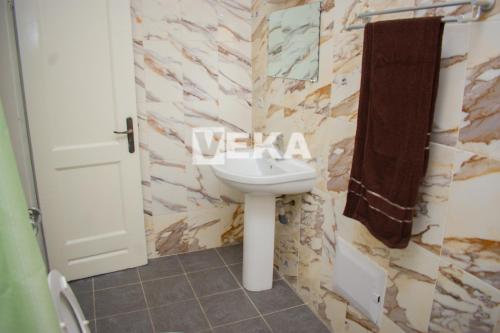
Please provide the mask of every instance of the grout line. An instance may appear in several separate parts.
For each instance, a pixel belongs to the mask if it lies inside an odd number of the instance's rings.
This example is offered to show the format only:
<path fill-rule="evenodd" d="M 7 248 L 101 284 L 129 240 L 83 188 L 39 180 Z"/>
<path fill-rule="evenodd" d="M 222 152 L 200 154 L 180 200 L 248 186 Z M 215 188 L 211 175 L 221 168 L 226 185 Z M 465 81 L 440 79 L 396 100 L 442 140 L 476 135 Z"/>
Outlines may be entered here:
<path fill-rule="evenodd" d="M 140 284 L 140 279 L 139 281 L 131 283 L 124 284 L 110 287 L 108 287 L 100 289 L 95 289 L 95 292 L 99 292 L 108 290 L 118 288 Z"/>
<path fill-rule="evenodd" d="M 98 318 L 98 320 L 106 319 L 115 317 L 124 315 L 136 313 L 141 312 L 147 310 L 147 308 L 143 308 L 139 309 L 125 312 L 115 313 L 117 314 L 108 315 L 101 317 Z"/>
<path fill-rule="evenodd" d="M 179 273 L 177 274 L 171 275 L 159 277 L 151 279 L 144 280 L 142 279 L 140 280 L 144 283 L 147 283 L 162 280 L 172 278 L 183 276 L 186 275 L 183 273 Z"/>
<path fill-rule="evenodd" d="M 226 263 L 226 266 L 229 267 L 229 266 L 242 265 L 243 263 L 243 261 L 239 262 L 233 263 Z"/>
<path fill-rule="evenodd" d="M 167 303 L 159 305 L 151 306 L 150 307 L 148 303 L 146 308 L 130 311 L 117 313 L 100 317 L 97 319 L 101 319 L 113 317 L 129 313 L 133 313 L 143 311 L 147 309 L 156 309 L 165 307 L 190 301 L 195 301 L 197 296 L 194 292 L 194 297 L 181 300 L 174 302 Z M 199 297 L 202 298 L 218 295 L 223 294 L 240 290 L 241 289 L 238 285 L 238 288 L 210 294 L 202 296 Z"/>
<path fill-rule="evenodd" d="M 246 321 L 260 318 L 260 315 L 259 315 L 248 318 L 239 320 L 227 323 L 226 323 L 219 325 L 213 327 L 215 328 L 219 328 L 228 326 L 232 325 Z"/>
<path fill-rule="evenodd" d="M 181 268 L 183 273 L 171 275 L 145 280 L 142 279 L 138 268 L 135 268 L 138 276 L 138 282 L 131 283 L 95 290 L 95 278 L 91 276 L 92 282 L 93 308 L 95 329 L 94 333 L 97 333 L 96 298 L 96 292 L 111 289 L 140 284 L 147 309 L 142 309 L 100 317 L 99 319 L 108 318 L 146 310 L 154 333 L 156 333 L 150 310 L 184 302 L 196 300 L 209 326 L 208 330 L 213 332 L 214 328 L 227 326 L 253 319 L 259 318 L 263 320 L 267 328 L 272 332 L 273 331 L 263 314 L 257 307 L 242 284 L 230 268 L 230 266 L 241 265 L 243 262 L 239 262 L 228 264 L 219 251 L 219 247 L 213 249 L 220 259 L 223 265 L 195 271 L 188 273 L 178 255 L 172 255 L 168 257 L 175 256 Z M 241 289 L 256 311 L 258 315 L 253 317 L 248 318 L 215 326 L 212 326 L 199 298 L 203 298 L 237 291 Z M 185 276 L 192 291 L 194 297 L 180 301 L 151 307 L 148 302 L 145 292 L 143 283 L 177 277 Z M 187 274 L 209 271 L 221 268 L 226 268 L 237 283 L 238 288 L 223 291 L 201 296 L 197 295 L 191 282 Z M 282 277 L 278 271 L 278 279 L 273 281 L 273 283 L 282 279 L 285 283 L 303 303 L 287 308 L 278 310 L 264 314 L 266 316 L 303 306 L 310 306 L 304 302 L 295 289 L 286 278 Z M 320 321 L 322 320 L 312 311 Z M 206 332 L 205 329 L 199 332 Z M 276 269 L 273 266 L 273 271 Z"/>
<path fill-rule="evenodd" d="M 219 292 L 201 296 L 198 297 L 194 292 L 193 290 L 194 296 L 194 297 L 186 299 L 181 300 L 174 302 L 162 304 L 160 305 L 150 306 L 149 309 L 155 309 L 173 305 L 181 303 L 195 300 L 198 298 L 205 298 L 209 297 L 223 294 L 237 291 L 241 289 L 239 286 L 238 288 Z M 114 316 L 116 315 L 111 315 Z"/>
<path fill-rule="evenodd" d="M 182 273 L 178 273 L 171 275 L 164 276 L 148 279 L 142 279 L 139 273 L 139 279 L 137 282 L 133 282 L 104 288 L 96 289 L 94 287 L 94 292 L 98 292 L 106 290 L 112 289 L 139 284 L 141 281 L 144 282 L 148 282 L 160 280 L 168 278 L 183 276 L 183 275 L 204 272 L 227 267 L 229 267 L 224 264 L 225 265 L 217 266 L 205 269 L 193 271 Z M 240 264 L 242 263 L 233 263 L 235 264 L 230 264 L 230 266 Z"/>
<path fill-rule="evenodd" d="M 261 315 L 256 315 L 258 316 L 251 317 L 244 319 L 239 320 L 227 323 L 221 324 L 222 325 L 213 326 L 213 328 L 218 328 L 227 326 L 254 319 L 261 318 Z M 307 304 L 304 303 L 290 307 L 278 310 L 264 314 L 262 314 L 262 316 L 266 316 L 274 314 L 296 308 L 304 306 L 307 306 Z"/>
<path fill-rule="evenodd" d="M 229 271 L 233 276 L 237 282 L 241 287 L 242 290 L 246 297 L 252 305 L 259 315 L 259 316 L 264 322 L 266 326 L 267 326 L 271 333 L 273 332 L 272 328 L 270 326 L 264 318 L 262 314 L 253 301 L 249 296 L 246 289 L 244 287 L 236 277 L 230 269 L 217 249 L 216 247 L 215 249 L 216 253 L 218 254 L 221 259 L 226 265 L 226 266 Z"/>
<path fill-rule="evenodd" d="M 130 311 L 117 313 L 97 318 L 100 319 L 98 320 L 114 317 L 143 311 L 150 309 L 152 310 L 164 307 L 178 304 L 186 302 L 195 300 L 195 298 L 190 298 L 188 299 L 187 299 L 170 303 L 161 305 L 148 307 Z"/>
<path fill-rule="evenodd" d="M 156 331 L 152 318 L 150 309 L 147 298 L 145 292 L 142 280 L 139 272 L 137 268 L 136 269 L 139 276 L 139 279 L 145 302 L 149 320 L 152 327 L 153 333 L 156 333 Z"/>
<path fill-rule="evenodd" d="M 302 304 L 295 305 L 287 308 L 281 309 L 267 313 L 264 315 L 266 316 L 274 314 L 285 311 L 296 308 L 303 306 L 307 306 L 307 304 L 305 303 L 300 303 Z"/>
<path fill-rule="evenodd" d="M 188 255 L 188 254 L 201 252 L 205 251 L 210 252 L 211 250 L 215 250 L 217 248 L 213 248 L 200 249 L 187 252 L 183 252 L 174 254 L 166 255 L 153 258 L 151 259 L 156 259 L 165 257 L 174 256 Z M 216 247 L 218 248 L 222 248 L 240 245 L 244 244 L 242 243 L 236 243 L 238 244 L 224 245 L 226 246 Z"/>
<path fill-rule="evenodd" d="M 213 267 L 200 270 L 186 272 L 186 274 L 190 274 L 206 272 L 213 270 L 225 268 L 228 267 L 224 264 L 222 265 Z"/>
<path fill-rule="evenodd" d="M 153 309 L 151 310 L 162 308 L 169 306 L 176 305 L 183 303 L 184 303 L 196 300 L 196 298 L 194 297 L 192 298 L 190 298 L 174 302 L 158 305 L 149 307 L 149 309 Z"/>
<path fill-rule="evenodd" d="M 225 267 L 227 267 L 229 270 L 229 266 L 240 264 L 244 263 L 243 262 L 243 261 L 236 263 L 228 264 L 222 256 L 218 250 L 218 248 L 214 248 L 215 250 L 215 251 L 219 257 L 222 261 Z"/>
<path fill-rule="evenodd" d="M 201 296 L 198 296 L 196 295 L 197 298 L 204 298 L 219 295 L 223 294 L 237 291 L 241 289 L 242 289 L 238 284 L 238 287 L 233 289 L 217 292 L 214 293 Z"/>
<path fill-rule="evenodd" d="M 96 301 L 95 292 L 94 277 L 91 277 L 92 290 L 93 306 L 93 311 L 94 329 L 94 333 L 97 333 L 97 325 L 96 308 Z"/>
<path fill-rule="evenodd" d="M 213 328 L 211 323 L 198 297 L 197 296 L 195 291 L 188 277 L 185 269 L 183 264 L 179 257 L 177 257 L 178 262 L 180 263 L 181 267 L 184 272 L 184 274 L 189 285 L 198 304 L 209 326 L 210 331 L 213 331 Z"/>
<path fill-rule="evenodd" d="M 95 290 L 97 292 L 123 287 L 136 285 L 141 283 L 141 281 L 145 283 L 153 281 L 156 281 L 169 278 L 177 277 L 185 275 L 185 273 L 178 273 L 171 275 L 163 276 L 155 278 L 143 280 L 139 273 L 139 280 L 136 282 L 128 283 L 120 285 L 118 285 L 110 287 L 103 288 Z M 223 266 L 219 267 L 217 268 L 222 268 Z"/>
<path fill-rule="evenodd" d="M 170 254 L 162 255 L 154 257 L 148 257 L 148 265 L 150 261 L 154 261 L 158 259 L 163 259 L 176 256 L 183 253 L 173 253 L 175 254 Z M 189 253 L 188 251 L 187 253 Z"/>
<path fill-rule="evenodd" d="M 223 265 L 214 266 L 209 268 L 199 270 L 189 271 L 190 272 L 186 271 L 184 272 L 187 274 L 198 273 L 207 271 L 215 269 L 227 267 L 223 262 Z"/>

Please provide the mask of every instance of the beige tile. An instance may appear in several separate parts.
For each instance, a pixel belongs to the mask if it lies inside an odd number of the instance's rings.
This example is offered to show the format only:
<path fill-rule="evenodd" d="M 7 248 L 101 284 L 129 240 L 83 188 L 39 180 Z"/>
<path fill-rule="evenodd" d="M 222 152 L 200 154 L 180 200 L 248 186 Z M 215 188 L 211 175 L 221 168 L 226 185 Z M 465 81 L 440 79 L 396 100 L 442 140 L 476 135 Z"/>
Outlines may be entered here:
<path fill-rule="evenodd" d="M 180 33 L 179 38 L 190 41 L 214 41 L 217 34 L 218 24 L 216 5 L 217 1 L 213 0 L 180 0 L 180 7 L 181 25 L 179 33 Z"/>
<path fill-rule="evenodd" d="M 437 283 L 429 328 L 429 332 L 452 332 L 456 333 L 477 332 L 493 332 L 494 326 L 498 320 L 498 316 L 500 297 L 499 291 L 457 267 L 447 264 L 443 262 Z"/>
<path fill-rule="evenodd" d="M 455 149 L 440 144 L 432 143 L 430 145 L 429 160 L 426 174 L 420 186 L 412 229 L 412 241 L 439 255 L 443 241 L 448 209 L 449 190 L 451 182 L 454 162 L 455 158 Z"/>
<path fill-rule="evenodd" d="M 352 306 L 348 304 L 347 309 L 345 323 L 345 333 L 362 333 L 379 332 L 379 328 L 366 317 L 357 310 Z"/>
<path fill-rule="evenodd" d="M 137 103 L 143 103 L 146 101 L 145 80 L 145 71 L 144 52 L 143 41 L 138 41 L 134 40 L 133 46 L 134 58 L 135 82 L 136 97 Z"/>
<path fill-rule="evenodd" d="M 159 254 L 155 246 L 155 230 L 153 221 L 153 217 L 150 215 L 144 214 L 144 219 L 146 238 L 147 254 L 148 258 L 154 258 L 159 256 Z"/>
<path fill-rule="evenodd" d="M 410 242 L 409 246 L 405 249 L 400 250 L 392 249 L 390 255 L 390 261 L 388 271 L 388 282 L 385 297 L 384 308 L 386 316 L 396 325 L 400 327 L 403 331 L 408 331 L 425 332 L 428 326 L 432 307 L 434 289 L 439 267 L 439 256 L 428 251 L 412 242 Z"/>
<path fill-rule="evenodd" d="M 221 0 L 216 3 L 217 9 L 218 22 L 217 41 L 244 41 L 251 42 L 251 8 L 252 0 Z"/>
<path fill-rule="evenodd" d="M 229 204 L 223 209 L 221 218 L 224 226 L 223 232 L 220 237 L 222 245 L 227 245 L 236 243 L 240 243 L 243 241 L 244 211 L 244 204 Z"/>
<path fill-rule="evenodd" d="M 458 131 L 460 123 L 460 114 L 462 107 L 465 81 L 466 77 L 467 55 L 469 48 L 469 26 L 464 24 L 446 24 L 443 36 L 441 60 L 441 67 L 439 77 L 439 85 L 435 109 L 431 140 L 435 142 L 451 146 L 455 146 L 458 139 Z"/>
<path fill-rule="evenodd" d="M 306 134 L 306 138 L 310 152 L 316 165 L 319 177 L 316 186 L 323 190 L 327 190 L 333 192 L 340 192 L 347 189 L 343 187 L 350 174 L 350 161 L 352 157 L 352 150 L 350 145 L 354 143 L 353 139 L 355 134 L 355 122 L 352 122 L 345 118 L 341 117 L 334 118 L 328 117 L 318 125 L 316 129 Z"/>
<path fill-rule="evenodd" d="M 131 20 L 132 26 L 132 37 L 134 41 L 143 41 L 143 0 L 131 0 L 130 3 Z"/>
<path fill-rule="evenodd" d="M 224 203 L 221 198 L 220 187 L 220 180 L 215 175 L 210 165 L 194 165 L 189 162 L 186 168 L 187 203 L 187 211 L 193 211 L 201 209 L 223 207 Z"/>
<path fill-rule="evenodd" d="M 158 255 L 164 255 L 188 252 L 204 249 L 212 248 L 239 242 L 242 240 L 242 236 L 243 210 L 241 205 L 233 204 L 220 208 L 216 208 L 191 211 L 185 213 L 153 216 L 153 229 L 148 243 L 154 243 L 154 253 Z"/>
<path fill-rule="evenodd" d="M 494 20 L 480 23 L 471 24 L 470 47 L 467 62 L 467 76 L 462 113 L 462 120 L 459 135 L 459 144 L 460 148 L 500 160 L 500 109 L 498 101 L 500 97 L 500 73 L 499 69 L 500 55 L 500 44 L 491 42 L 497 39 L 497 33 L 500 28 L 500 21 Z"/>
<path fill-rule="evenodd" d="M 389 264 L 390 249 L 381 242 L 371 235 L 369 231 L 359 222 L 343 215 L 343 211 L 346 203 L 346 191 L 332 195 L 334 202 L 334 210 L 336 225 L 336 235 L 341 237 L 348 242 L 359 251 L 368 257 L 383 268 L 387 268 Z"/>
<path fill-rule="evenodd" d="M 143 36 L 145 40 L 165 40 L 177 38 L 179 37 L 182 26 L 180 7 L 180 0 L 169 0 L 168 2 L 160 0 L 142 0 L 142 26 Z"/>
<path fill-rule="evenodd" d="M 405 7 L 414 6 L 415 2 L 414 0 L 369 0 L 368 2 L 369 10 L 381 10 L 401 7 Z M 383 15 L 378 16 L 374 16 L 373 22 L 374 21 L 397 19 L 410 18 L 414 16 L 414 12 L 411 11 L 407 12 L 402 12 Z"/>
<path fill-rule="evenodd" d="M 144 40 L 144 56 L 145 78 L 146 101 L 151 102 L 171 102 L 182 101 L 183 91 L 183 77 L 182 68 L 181 45 L 170 40 L 164 41 L 152 41 Z"/>
<path fill-rule="evenodd" d="M 318 315 L 323 322 L 334 332 L 344 332 L 345 326 L 345 321 L 347 310 L 347 303 L 339 297 L 334 293 L 329 290 L 322 288 L 321 291 L 321 301 L 318 305 Z"/>
<path fill-rule="evenodd" d="M 299 294 L 305 302 L 309 302 L 316 307 L 321 301 L 320 283 L 322 264 L 323 236 L 323 225 L 326 224 L 332 225 L 334 216 L 332 202 L 328 193 L 315 188 L 311 192 L 302 195 L 300 230 L 299 255 L 299 264 L 297 289 Z"/>
<path fill-rule="evenodd" d="M 182 84 L 184 101 L 217 101 L 219 96 L 218 77 L 218 56 L 217 45 L 214 41 L 200 40 L 183 40 L 182 57 L 182 69 L 183 73 Z"/>
<path fill-rule="evenodd" d="M 138 125 L 139 149 L 141 169 L 141 181 L 143 197 L 143 207 L 145 214 L 152 214 L 152 204 L 151 185 L 150 158 L 149 135 L 149 126 L 147 122 L 147 114 L 146 107 L 145 103 L 138 103 Z"/>
<path fill-rule="evenodd" d="M 152 229 L 148 239 L 148 248 L 152 248 L 153 256 L 159 256 L 186 252 L 200 249 L 191 237 L 186 234 L 188 228 L 187 223 L 187 217 L 186 213 L 178 213 L 180 214 L 161 215 L 152 217 Z"/>
<path fill-rule="evenodd" d="M 252 109 L 250 103 L 244 98 L 239 97 L 235 96 L 226 96 L 218 100 L 219 101 L 220 119 L 225 123 L 227 123 L 243 132 L 252 133 Z"/>
<path fill-rule="evenodd" d="M 444 244 L 443 255 L 448 257 L 453 263 L 486 282 L 496 287 L 500 287 L 500 231 L 498 224 L 500 193 L 500 161 L 495 160 L 464 151 L 459 151 L 456 158 L 454 178 L 451 188 L 449 209 Z"/>
<path fill-rule="evenodd" d="M 275 251 L 274 264 L 279 273 L 289 281 L 295 284 L 298 276 L 298 270 L 299 260 L 298 256 L 299 246 L 301 211 L 302 200 L 300 195 L 296 195 L 292 196 L 285 196 L 283 199 L 283 207 L 289 223 L 284 225 L 278 222 L 276 223 L 275 238 Z"/>
<path fill-rule="evenodd" d="M 245 101 L 250 105 L 251 101 L 252 81 L 251 74 L 252 72 L 250 54 L 251 56 L 251 43 L 246 41 L 220 41 L 218 44 L 218 83 L 221 94 L 220 99 L 222 100 L 228 96 L 232 97 L 236 97 Z"/>
<path fill-rule="evenodd" d="M 183 106 L 181 102 L 164 102 L 160 103 L 147 103 L 145 107 L 147 115 L 147 126 L 145 126 L 147 137 L 148 150 L 150 151 L 150 159 L 153 161 L 164 161 L 173 164 L 185 165 L 188 162 L 189 152 L 186 146 L 187 135 L 189 135 L 188 128 L 185 123 L 185 119 Z"/>

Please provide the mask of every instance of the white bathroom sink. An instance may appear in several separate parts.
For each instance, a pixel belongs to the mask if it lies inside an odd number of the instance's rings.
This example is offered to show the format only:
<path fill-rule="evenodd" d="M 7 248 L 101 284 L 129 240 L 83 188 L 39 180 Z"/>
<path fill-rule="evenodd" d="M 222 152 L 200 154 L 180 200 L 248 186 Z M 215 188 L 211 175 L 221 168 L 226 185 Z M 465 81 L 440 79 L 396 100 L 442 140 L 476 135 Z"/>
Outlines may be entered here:
<path fill-rule="evenodd" d="M 264 157 L 256 159 L 251 158 L 237 159 L 226 159 L 225 163 L 221 165 L 212 165 L 213 169 L 217 177 L 231 186 L 245 193 L 250 193 L 254 195 L 276 195 L 302 193 L 311 190 L 315 181 L 316 173 L 314 169 L 303 161 L 291 159 L 276 160 Z"/>
<path fill-rule="evenodd" d="M 295 194 L 310 191 L 315 181 L 316 173 L 314 169 L 302 161 L 293 159 L 276 160 L 269 158 L 255 158 L 250 157 L 239 159 L 226 159 L 224 164 L 212 166 L 216 176 L 229 185 L 245 193 L 244 225 L 243 260 L 243 286 L 247 289 L 253 291 L 266 290 L 272 288 L 274 248 L 275 216 L 276 208 L 275 198 L 279 195 L 288 194 Z"/>

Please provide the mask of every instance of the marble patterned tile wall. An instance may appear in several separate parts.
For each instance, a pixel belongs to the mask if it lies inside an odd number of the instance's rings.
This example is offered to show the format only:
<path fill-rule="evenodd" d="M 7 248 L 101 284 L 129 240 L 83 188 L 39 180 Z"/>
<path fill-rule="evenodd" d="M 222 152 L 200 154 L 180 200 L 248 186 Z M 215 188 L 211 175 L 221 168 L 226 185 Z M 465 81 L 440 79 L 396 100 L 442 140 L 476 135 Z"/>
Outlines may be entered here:
<path fill-rule="evenodd" d="M 242 221 L 243 217 L 242 196 L 218 181 L 209 167 L 191 165 L 191 129 L 200 126 L 219 126 L 235 131 L 251 132 L 252 127 L 251 32 L 251 0 L 131 0 L 131 7 L 136 76 L 136 88 L 139 117 L 139 129 L 145 221 L 149 256 L 153 257 L 191 251 L 240 242 L 243 236 Z"/>
<path fill-rule="evenodd" d="M 343 216 L 353 150 L 359 92 L 363 31 L 346 31 L 345 26 L 356 21 L 356 14 L 362 11 L 425 4 L 435 0 L 349 0 L 343 1 L 323 0 L 321 7 L 320 76 L 317 82 L 299 81 L 267 77 L 267 16 L 273 11 L 314 2 L 310 0 L 252 0 L 252 74 L 253 128 L 257 131 L 280 131 L 287 135 L 294 131 L 303 131 L 312 154 L 311 164 L 320 175 L 311 193 L 292 198 L 301 205 L 288 205 L 286 211 L 293 223 L 277 226 L 275 264 L 300 295 L 334 333 L 372 332 L 394 333 L 409 332 L 500 332 L 499 316 L 500 240 L 499 218 L 500 186 L 500 116 L 499 49 L 494 36 L 500 29 L 500 5 L 488 13 L 482 22 L 471 24 L 447 24 L 444 33 L 439 89 L 431 142 L 429 168 L 420 188 L 410 245 L 404 250 L 391 250 L 376 239 L 359 223 Z M 332 290 L 331 283 L 337 237 L 341 237 L 386 270 L 388 278 L 382 323 L 378 328 L 344 299 Z M 461 14 L 469 10 L 467 5 L 443 9 L 399 14 L 375 18 L 382 19 Z"/>

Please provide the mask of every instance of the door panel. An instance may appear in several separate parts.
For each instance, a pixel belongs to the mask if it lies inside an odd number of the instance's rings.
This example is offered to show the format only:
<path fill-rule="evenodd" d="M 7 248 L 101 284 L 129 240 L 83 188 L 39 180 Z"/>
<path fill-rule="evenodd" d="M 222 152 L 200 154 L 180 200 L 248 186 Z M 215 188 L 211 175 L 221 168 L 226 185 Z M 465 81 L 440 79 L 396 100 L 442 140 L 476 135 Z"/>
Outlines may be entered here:
<path fill-rule="evenodd" d="M 0 96 L 2 101 L 13 148 L 15 154 L 17 166 L 21 180 L 23 189 L 27 203 L 29 208 L 38 208 L 35 185 L 32 168 L 30 150 L 23 99 L 19 69 L 13 9 L 9 0 L 0 0 L 0 46 L 0 73 L 2 73 L 0 84 Z M 38 219 L 38 231 L 36 235 L 38 243 L 44 262 L 47 266 L 46 252 L 43 237 L 43 229 L 41 219 Z"/>
<path fill-rule="evenodd" d="M 50 266 L 59 270 L 69 279 L 73 279 L 113 271 L 146 263 L 146 252 L 140 176 L 140 163 L 138 153 L 129 153 L 127 135 L 114 134 L 112 130 L 125 130 L 127 117 L 133 117 L 135 143 L 137 152 L 137 121 L 129 2 L 121 0 L 26 0 L 16 2 L 16 17 L 29 125 L 32 141 L 34 162 Z"/>

